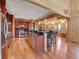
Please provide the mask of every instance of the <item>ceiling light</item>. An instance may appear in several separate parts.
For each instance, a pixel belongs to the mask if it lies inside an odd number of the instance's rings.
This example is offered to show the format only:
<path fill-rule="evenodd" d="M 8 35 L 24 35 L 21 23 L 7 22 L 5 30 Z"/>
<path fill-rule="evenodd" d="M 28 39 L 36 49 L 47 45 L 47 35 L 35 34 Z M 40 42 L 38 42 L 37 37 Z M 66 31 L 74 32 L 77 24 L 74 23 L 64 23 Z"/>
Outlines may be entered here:
<path fill-rule="evenodd" d="M 52 24 L 55 24 L 53 21 Z"/>

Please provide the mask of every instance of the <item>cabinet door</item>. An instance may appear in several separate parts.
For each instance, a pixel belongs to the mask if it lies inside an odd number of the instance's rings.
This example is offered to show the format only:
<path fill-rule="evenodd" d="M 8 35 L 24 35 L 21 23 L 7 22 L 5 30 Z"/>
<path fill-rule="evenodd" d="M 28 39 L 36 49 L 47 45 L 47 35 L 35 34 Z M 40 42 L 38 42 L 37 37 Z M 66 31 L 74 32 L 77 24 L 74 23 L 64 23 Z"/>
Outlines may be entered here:
<path fill-rule="evenodd" d="M 37 51 L 40 51 L 44 49 L 44 36 L 42 35 L 38 36 L 36 38 L 36 47 Z"/>

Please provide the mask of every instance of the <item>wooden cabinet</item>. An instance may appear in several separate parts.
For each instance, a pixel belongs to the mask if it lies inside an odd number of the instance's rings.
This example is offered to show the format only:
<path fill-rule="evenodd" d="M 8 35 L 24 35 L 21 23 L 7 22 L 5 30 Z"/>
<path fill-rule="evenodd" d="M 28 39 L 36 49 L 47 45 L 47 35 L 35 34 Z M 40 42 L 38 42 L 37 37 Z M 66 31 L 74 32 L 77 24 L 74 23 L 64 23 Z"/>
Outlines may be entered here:
<path fill-rule="evenodd" d="M 32 38 L 28 39 L 28 40 L 29 45 L 34 49 L 32 50 L 39 51 L 44 51 L 44 35 L 37 35 L 36 33 L 36 35 L 33 33 L 31 33 L 30 37 Z"/>

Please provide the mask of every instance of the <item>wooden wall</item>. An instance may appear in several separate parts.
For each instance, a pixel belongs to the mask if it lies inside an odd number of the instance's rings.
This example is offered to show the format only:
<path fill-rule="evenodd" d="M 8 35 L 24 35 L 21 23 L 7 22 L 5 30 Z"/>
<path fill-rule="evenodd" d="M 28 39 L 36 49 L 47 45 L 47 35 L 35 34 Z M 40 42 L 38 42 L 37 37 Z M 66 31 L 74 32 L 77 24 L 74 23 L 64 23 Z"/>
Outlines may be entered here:
<path fill-rule="evenodd" d="M 79 9 L 78 8 L 79 4 L 79 0 L 70 0 L 70 6 L 71 12 L 70 10 L 71 14 L 71 17 L 69 21 L 68 19 L 68 27 L 67 36 L 68 40 L 76 43 L 79 43 Z"/>

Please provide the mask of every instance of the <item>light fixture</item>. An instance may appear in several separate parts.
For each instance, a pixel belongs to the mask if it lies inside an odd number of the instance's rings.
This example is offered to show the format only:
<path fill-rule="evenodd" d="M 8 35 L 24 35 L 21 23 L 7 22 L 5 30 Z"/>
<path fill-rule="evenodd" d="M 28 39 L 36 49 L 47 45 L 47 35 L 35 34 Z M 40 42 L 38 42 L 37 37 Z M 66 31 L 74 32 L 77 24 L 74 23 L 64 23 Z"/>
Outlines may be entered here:
<path fill-rule="evenodd" d="M 65 23 L 65 20 L 61 20 L 61 23 Z"/>
<path fill-rule="evenodd" d="M 39 24 L 41 24 L 40 20 L 38 23 Z"/>
<path fill-rule="evenodd" d="M 9 22 L 8 25 L 11 25 L 11 22 Z"/>
<path fill-rule="evenodd" d="M 53 21 L 52 24 L 55 24 Z"/>

